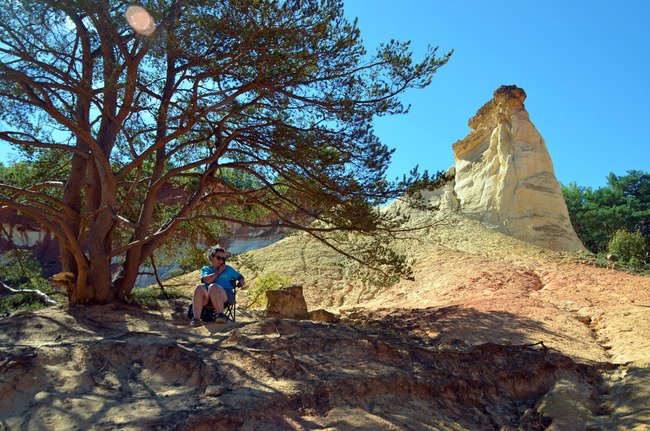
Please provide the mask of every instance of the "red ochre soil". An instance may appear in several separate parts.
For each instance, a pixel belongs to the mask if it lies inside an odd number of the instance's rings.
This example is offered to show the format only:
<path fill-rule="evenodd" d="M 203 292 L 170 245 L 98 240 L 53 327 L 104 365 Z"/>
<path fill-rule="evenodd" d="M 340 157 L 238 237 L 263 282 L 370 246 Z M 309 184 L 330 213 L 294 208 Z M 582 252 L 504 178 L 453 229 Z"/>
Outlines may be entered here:
<path fill-rule="evenodd" d="M 0 319 L 0 429 L 89 430 L 316 430 L 543 430 L 650 430 L 650 279 L 596 266 L 581 254 L 551 252 L 496 234 L 470 222 L 429 235 L 424 243 L 413 247 L 415 281 L 404 281 L 390 289 L 374 290 L 351 284 L 347 287 L 324 269 L 328 263 L 317 263 L 288 239 L 255 254 L 267 268 L 302 284 L 309 309 L 325 308 L 340 316 L 337 323 L 262 318 L 260 313 L 240 311 L 237 322 L 187 328 L 186 303 L 177 302 L 156 310 L 120 305 L 49 309 Z M 191 291 L 196 273 L 169 282 Z"/>

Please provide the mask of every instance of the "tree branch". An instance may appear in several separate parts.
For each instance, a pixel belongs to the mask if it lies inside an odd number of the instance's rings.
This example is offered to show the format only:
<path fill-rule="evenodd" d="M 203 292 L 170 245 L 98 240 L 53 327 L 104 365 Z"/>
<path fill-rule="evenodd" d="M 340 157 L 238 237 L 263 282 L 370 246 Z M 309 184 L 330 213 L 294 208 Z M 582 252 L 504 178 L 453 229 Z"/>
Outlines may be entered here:
<path fill-rule="evenodd" d="M 32 295 L 37 297 L 48 305 L 57 305 L 58 303 L 50 298 L 44 293 L 38 290 L 21 289 L 13 289 L 2 282 L 0 282 L 0 296 L 7 296 L 21 294 Z"/>

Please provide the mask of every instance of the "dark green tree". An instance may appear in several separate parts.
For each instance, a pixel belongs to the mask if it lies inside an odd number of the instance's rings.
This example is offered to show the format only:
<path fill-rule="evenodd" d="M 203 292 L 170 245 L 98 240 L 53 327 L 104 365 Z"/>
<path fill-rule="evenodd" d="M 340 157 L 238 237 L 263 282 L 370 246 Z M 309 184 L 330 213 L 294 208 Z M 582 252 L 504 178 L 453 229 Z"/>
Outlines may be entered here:
<path fill-rule="evenodd" d="M 608 243 L 618 230 L 623 229 L 633 232 L 638 230 L 642 232 L 647 241 L 650 240 L 648 229 L 650 218 L 650 174 L 637 170 L 627 171 L 626 176 L 618 176 L 612 173 L 607 178 L 607 185 L 594 191 L 589 187 L 583 187 L 573 183 L 561 187 L 565 199 L 574 229 L 587 249 L 595 253 L 603 252 L 607 250 Z"/>
<path fill-rule="evenodd" d="M 128 2 L 115 0 L 1 0 L 0 11 L 0 138 L 33 155 L 36 160 L 49 160 L 50 168 L 39 182 L 0 184 L 0 208 L 17 210 L 37 220 L 59 239 L 63 270 L 75 275 L 67 291 L 71 303 L 104 303 L 127 298 L 140 267 L 181 226 L 206 221 L 264 226 L 270 222 L 235 208 L 258 208 L 280 220 L 275 225 L 306 231 L 327 243 L 326 233 L 339 230 L 371 235 L 394 231 L 395 225 L 383 219 L 373 207 L 429 184 L 428 174 L 414 173 L 400 181 L 387 181 L 385 174 L 392 152 L 373 135 L 373 118 L 407 112 L 398 97 L 408 89 L 427 87 L 437 69 L 446 63 L 451 53 L 436 58 L 436 49 L 430 48 L 419 63 L 413 62 L 408 43 L 388 42 L 371 55 L 365 52 L 356 24 L 345 20 L 341 0 L 154 0 L 142 2 L 153 18 L 152 24 L 137 24 L 138 34 L 125 22 Z M 165 187 L 183 187 L 183 197 L 165 201 Z M 237 184 L 233 171 L 255 180 Z M 377 258 L 369 264 L 384 268 L 386 263 Z M 230 181 L 221 174 L 228 168 Z M 362 260 L 363 253 L 348 257 Z M 110 266 L 120 264 L 117 273 Z"/>

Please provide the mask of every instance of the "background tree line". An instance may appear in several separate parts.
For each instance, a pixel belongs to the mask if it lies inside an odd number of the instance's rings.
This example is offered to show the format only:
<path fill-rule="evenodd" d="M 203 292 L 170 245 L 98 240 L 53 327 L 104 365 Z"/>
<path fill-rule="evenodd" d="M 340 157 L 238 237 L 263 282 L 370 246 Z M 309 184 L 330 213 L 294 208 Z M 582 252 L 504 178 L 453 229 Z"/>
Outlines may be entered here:
<path fill-rule="evenodd" d="M 562 190 L 574 229 L 587 249 L 596 254 L 608 252 L 610 243 L 619 232 L 628 234 L 629 239 L 635 236 L 642 238 L 646 244 L 645 254 L 650 243 L 650 174 L 639 170 L 629 170 L 625 176 L 618 176 L 612 173 L 608 175 L 606 186 L 594 190 L 590 187 L 579 186 L 575 182 L 562 186 Z M 644 253 L 640 250 L 639 255 Z"/>

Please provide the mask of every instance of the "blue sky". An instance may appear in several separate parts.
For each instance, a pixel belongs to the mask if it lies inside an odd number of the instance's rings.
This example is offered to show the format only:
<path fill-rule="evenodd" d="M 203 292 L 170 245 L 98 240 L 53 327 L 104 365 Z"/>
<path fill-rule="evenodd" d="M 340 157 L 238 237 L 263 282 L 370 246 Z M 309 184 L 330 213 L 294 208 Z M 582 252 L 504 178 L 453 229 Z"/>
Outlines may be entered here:
<path fill-rule="evenodd" d="M 403 100 L 412 105 L 409 114 L 378 120 L 375 130 L 385 144 L 396 149 L 388 178 L 401 175 L 417 164 L 431 172 L 445 170 L 454 164 L 452 144 L 469 134 L 468 121 L 501 85 L 516 85 L 526 91 L 525 105 L 531 120 L 543 137 L 553 162 L 557 179 L 564 184 L 575 182 L 580 186 L 603 187 L 610 171 L 620 176 L 633 169 L 650 171 L 650 134 L 646 130 L 650 122 L 650 0 L 621 1 L 579 0 L 491 0 L 345 0 L 345 14 L 350 19 L 356 17 L 366 46 L 370 50 L 391 39 L 410 41 L 416 58 L 420 58 L 428 45 L 438 46 L 440 55 L 454 49 L 450 62 L 438 70 L 431 85 L 425 89 L 407 92 Z"/>
<path fill-rule="evenodd" d="M 501 85 L 516 85 L 527 92 L 525 105 L 532 121 L 545 140 L 559 181 L 597 188 L 604 186 L 610 171 L 620 176 L 633 169 L 650 171 L 650 134 L 645 130 L 650 122 L 650 0 L 545 0 L 345 0 L 345 14 L 350 19 L 357 17 L 366 47 L 372 52 L 381 43 L 393 39 L 411 41 L 416 60 L 426 51 L 427 45 L 438 46 L 440 55 L 454 48 L 450 62 L 439 70 L 430 86 L 423 90 L 413 90 L 405 94 L 404 101 L 412 105 L 409 114 L 377 120 L 376 131 L 384 143 L 396 150 L 388 173 L 390 180 L 407 172 L 416 164 L 432 172 L 445 170 L 454 164 L 452 145 L 470 132 L 467 122 Z M 6 144 L 0 144 L 0 161 L 6 161 Z"/>

